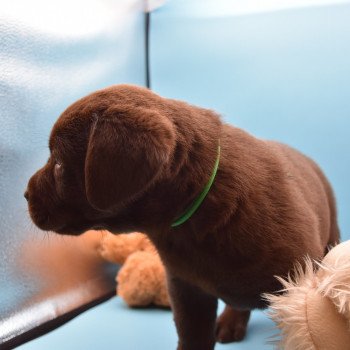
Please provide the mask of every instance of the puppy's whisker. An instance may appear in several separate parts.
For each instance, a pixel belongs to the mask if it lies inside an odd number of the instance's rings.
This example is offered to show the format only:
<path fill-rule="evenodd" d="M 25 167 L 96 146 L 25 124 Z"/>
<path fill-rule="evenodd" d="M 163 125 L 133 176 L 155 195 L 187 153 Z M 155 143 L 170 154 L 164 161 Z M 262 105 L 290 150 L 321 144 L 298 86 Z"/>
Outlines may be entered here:
<path fill-rule="evenodd" d="M 41 243 L 46 243 L 46 232 L 41 231 L 39 232 L 42 233 L 43 232 L 43 234 L 41 234 L 41 239 Z"/>
<path fill-rule="evenodd" d="M 26 232 L 27 231 L 33 231 L 32 228 L 32 223 L 29 221 L 25 221 L 23 225 Z"/>
<path fill-rule="evenodd" d="M 32 223 L 34 222 L 27 220 L 29 221 L 26 221 L 24 225 L 26 230 L 27 231 L 28 231 L 36 235 L 37 235 L 40 230 Z"/>
<path fill-rule="evenodd" d="M 66 246 L 70 244 L 69 243 L 67 240 L 65 235 L 59 235 L 60 238 L 59 238 Z"/>

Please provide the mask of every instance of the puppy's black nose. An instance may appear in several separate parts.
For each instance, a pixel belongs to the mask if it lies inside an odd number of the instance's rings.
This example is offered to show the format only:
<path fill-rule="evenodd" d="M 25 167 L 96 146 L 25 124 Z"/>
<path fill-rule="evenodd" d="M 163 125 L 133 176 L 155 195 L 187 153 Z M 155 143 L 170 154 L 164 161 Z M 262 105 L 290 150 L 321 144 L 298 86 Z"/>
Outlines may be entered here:
<path fill-rule="evenodd" d="M 29 195 L 27 189 L 24 194 L 25 199 L 28 201 L 29 199 Z"/>

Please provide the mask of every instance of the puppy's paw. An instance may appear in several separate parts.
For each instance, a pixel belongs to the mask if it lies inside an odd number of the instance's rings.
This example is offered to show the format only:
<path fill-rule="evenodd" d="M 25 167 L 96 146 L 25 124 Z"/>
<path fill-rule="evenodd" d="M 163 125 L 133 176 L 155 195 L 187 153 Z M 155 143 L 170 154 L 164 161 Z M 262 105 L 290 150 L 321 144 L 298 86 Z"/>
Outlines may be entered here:
<path fill-rule="evenodd" d="M 225 324 L 225 322 L 217 322 L 216 327 L 216 338 L 217 342 L 222 343 L 226 343 L 237 342 L 243 340 L 246 334 L 246 326 L 242 325 L 235 325 Z"/>
<path fill-rule="evenodd" d="M 216 322 L 216 338 L 217 342 L 221 343 L 225 343 L 236 342 L 243 340 L 246 334 L 247 329 L 247 325 L 250 315 L 250 311 L 239 311 L 235 310 L 228 306 L 226 306 L 225 310 L 219 317 Z"/>

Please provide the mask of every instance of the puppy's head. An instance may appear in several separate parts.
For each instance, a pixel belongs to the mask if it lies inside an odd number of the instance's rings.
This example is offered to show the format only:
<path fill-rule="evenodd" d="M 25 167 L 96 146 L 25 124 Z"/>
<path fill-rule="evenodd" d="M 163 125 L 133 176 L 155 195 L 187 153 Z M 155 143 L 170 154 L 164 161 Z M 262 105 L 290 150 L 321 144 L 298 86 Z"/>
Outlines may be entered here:
<path fill-rule="evenodd" d="M 25 196 L 28 201 L 31 218 L 39 228 L 69 234 L 79 234 L 90 228 L 105 228 L 104 221 L 139 196 L 161 177 L 164 170 L 172 155 L 175 145 L 175 133 L 173 124 L 161 111 L 165 100 L 146 89 L 125 85 L 120 85 L 98 91 L 74 103 L 59 117 L 52 130 L 49 143 L 50 156 L 46 164 L 31 177 Z"/>

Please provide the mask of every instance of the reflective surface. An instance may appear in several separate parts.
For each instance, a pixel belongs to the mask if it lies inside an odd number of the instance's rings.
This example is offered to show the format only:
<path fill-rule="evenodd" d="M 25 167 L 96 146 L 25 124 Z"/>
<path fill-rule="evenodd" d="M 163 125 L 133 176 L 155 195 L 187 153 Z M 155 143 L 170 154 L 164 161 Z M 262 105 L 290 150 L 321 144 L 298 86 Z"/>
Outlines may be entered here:
<path fill-rule="evenodd" d="M 0 216 L 0 343 L 105 294 L 114 289 L 114 278 L 115 268 L 111 269 L 97 257 L 96 244 L 99 237 L 93 235 L 77 238 L 59 237 L 39 231 L 30 222 L 23 194 L 28 180 L 35 170 L 42 166 L 48 156 L 48 138 L 51 127 L 59 115 L 70 103 L 92 91 L 113 84 L 127 82 L 144 85 L 144 17 L 140 10 L 140 2 L 135 0 L 113 1 L 62 1 L 54 3 L 41 0 L 29 1 L 3 0 L 0 7 Z"/>

